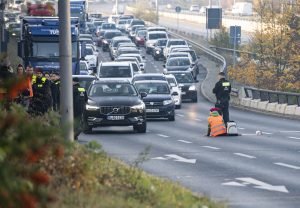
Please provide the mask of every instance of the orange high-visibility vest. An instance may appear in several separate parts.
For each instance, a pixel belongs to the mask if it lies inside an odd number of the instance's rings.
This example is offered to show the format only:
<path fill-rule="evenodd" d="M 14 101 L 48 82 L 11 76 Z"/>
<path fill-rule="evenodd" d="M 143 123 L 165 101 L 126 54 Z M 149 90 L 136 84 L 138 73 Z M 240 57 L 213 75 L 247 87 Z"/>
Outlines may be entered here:
<path fill-rule="evenodd" d="M 214 137 L 227 133 L 227 132 L 222 116 L 218 116 L 214 117 L 215 116 L 210 116 L 209 118 L 208 116 L 208 121 L 211 131 L 211 136 Z"/>

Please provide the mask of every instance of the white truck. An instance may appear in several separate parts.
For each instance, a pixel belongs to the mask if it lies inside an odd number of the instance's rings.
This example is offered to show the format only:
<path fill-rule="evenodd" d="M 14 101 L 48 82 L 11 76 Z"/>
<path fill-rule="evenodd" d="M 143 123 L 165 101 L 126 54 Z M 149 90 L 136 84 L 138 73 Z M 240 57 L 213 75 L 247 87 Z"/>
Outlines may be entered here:
<path fill-rule="evenodd" d="M 232 15 L 245 16 L 252 16 L 253 14 L 253 7 L 252 3 L 246 2 L 238 2 L 234 4 L 232 8 Z"/>

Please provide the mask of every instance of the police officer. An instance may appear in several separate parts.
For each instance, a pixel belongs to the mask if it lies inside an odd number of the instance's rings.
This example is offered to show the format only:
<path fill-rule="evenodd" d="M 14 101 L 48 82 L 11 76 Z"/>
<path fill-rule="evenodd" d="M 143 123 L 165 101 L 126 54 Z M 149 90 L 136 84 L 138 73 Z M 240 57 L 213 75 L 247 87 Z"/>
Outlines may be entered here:
<path fill-rule="evenodd" d="M 79 79 L 77 78 L 73 78 L 73 101 L 74 119 L 74 139 L 77 140 L 79 135 L 81 131 L 81 122 L 85 105 L 87 101 L 87 94 L 84 88 L 81 87 L 79 83 Z"/>
<path fill-rule="evenodd" d="M 213 92 L 216 96 L 217 101 L 216 103 L 216 107 L 221 108 L 223 116 L 223 119 L 226 125 L 229 120 L 229 104 L 231 88 L 231 83 L 227 80 L 225 78 L 225 73 L 223 72 L 221 72 L 217 75 L 219 75 L 219 80 L 215 85 Z"/>
<path fill-rule="evenodd" d="M 33 77 L 32 81 L 33 97 L 29 107 L 29 112 L 34 115 L 42 115 L 48 111 L 51 106 L 52 100 L 50 82 L 44 77 L 41 69 L 37 69 L 36 72 L 36 76 Z"/>
<path fill-rule="evenodd" d="M 53 110 L 55 111 L 59 111 L 60 105 L 60 78 L 59 73 L 55 72 L 51 74 L 51 90 L 52 94 Z"/>

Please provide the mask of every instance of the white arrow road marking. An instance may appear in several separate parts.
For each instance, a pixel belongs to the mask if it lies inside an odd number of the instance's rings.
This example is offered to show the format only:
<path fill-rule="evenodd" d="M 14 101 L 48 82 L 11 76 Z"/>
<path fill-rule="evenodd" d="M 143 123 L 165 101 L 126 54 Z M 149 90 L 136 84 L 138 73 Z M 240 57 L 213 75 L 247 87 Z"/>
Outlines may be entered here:
<path fill-rule="evenodd" d="M 221 148 L 210 146 L 202 146 L 202 147 L 216 150 L 219 150 Z"/>
<path fill-rule="evenodd" d="M 190 159 L 184 158 L 174 154 L 169 154 L 171 155 L 165 155 L 168 157 L 173 158 L 176 160 L 174 161 L 189 163 L 194 163 L 192 164 L 196 163 L 196 159 Z"/>
<path fill-rule="evenodd" d="M 169 136 L 161 134 L 156 134 L 161 137 L 168 138 Z"/>
<path fill-rule="evenodd" d="M 241 153 L 234 153 L 234 154 L 239 156 L 244 157 L 251 159 L 255 159 L 257 157 L 249 155 Z"/>
<path fill-rule="evenodd" d="M 263 189 L 271 191 L 283 192 L 284 193 L 289 193 L 289 192 L 286 188 L 285 186 L 274 186 L 270 184 L 265 183 L 261 181 L 257 180 L 253 178 L 235 178 L 238 180 L 252 184 L 257 185 L 253 187 L 255 188 L 262 189 Z"/>
<path fill-rule="evenodd" d="M 288 137 L 291 139 L 300 140 L 300 138 L 298 137 Z"/>
<path fill-rule="evenodd" d="M 173 154 L 164 155 L 167 157 L 156 157 L 151 159 L 160 160 L 165 160 L 174 159 L 174 161 L 178 162 L 182 162 L 194 164 L 196 163 L 196 159 L 190 159 L 184 158 L 180 156 Z"/>
<path fill-rule="evenodd" d="M 180 142 L 189 144 L 192 143 L 192 142 L 184 140 L 176 140 Z"/>
<path fill-rule="evenodd" d="M 284 163 L 277 162 L 279 163 L 274 163 L 274 164 L 285 167 L 294 169 L 299 170 L 300 168 L 300 167 L 288 164 Z"/>
<path fill-rule="evenodd" d="M 248 185 L 255 185 L 254 188 L 266 190 L 271 191 L 281 192 L 285 193 L 289 193 L 285 186 L 274 186 L 270 184 L 265 183 L 261 181 L 257 180 L 253 178 L 237 178 L 235 179 L 242 182 L 238 182 L 234 181 L 222 183 L 222 185 L 229 186 L 235 186 L 244 187 Z"/>

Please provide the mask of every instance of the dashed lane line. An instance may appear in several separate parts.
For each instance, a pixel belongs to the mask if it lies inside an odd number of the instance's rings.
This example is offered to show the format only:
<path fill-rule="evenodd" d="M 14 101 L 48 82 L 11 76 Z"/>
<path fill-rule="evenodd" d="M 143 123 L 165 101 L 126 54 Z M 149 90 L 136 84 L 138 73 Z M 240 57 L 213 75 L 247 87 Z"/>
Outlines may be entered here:
<path fill-rule="evenodd" d="M 177 141 L 188 144 L 191 144 L 192 142 L 184 140 L 177 140 Z"/>
<path fill-rule="evenodd" d="M 300 140 L 300 138 L 298 137 L 289 137 L 287 138 L 298 140 Z"/>
<path fill-rule="evenodd" d="M 274 133 L 265 132 L 262 132 L 262 134 L 270 135 Z"/>
<path fill-rule="evenodd" d="M 280 131 L 278 132 L 285 133 L 300 133 L 300 131 Z"/>
<path fill-rule="evenodd" d="M 164 138 L 168 138 L 169 136 L 162 134 L 158 134 L 156 135 Z"/>
<path fill-rule="evenodd" d="M 240 130 L 245 130 L 245 128 L 239 127 L 237 128 Z"/>
<path fill-rule="evenodd" d="M 196 119 L 198 118 L 194 119 L 196 121 L 203 121 L 200 119 Z"/>
<path fill-rule="evenodd" d="M 255 159 L 257 157 L 249 155 L 241 153 L 234 153 L 234 155 L 236 155 L 247 158 L 251 159 Z"/>
<path fill-rule="evenodd" d="M 219 150 L 220 148 L 212 146 L 202 146 L 202 147 L 210 149 Z"/>
<path fill-rule="evenodd" d="M 299 170 L 300 168 L 299 166 L 296 166 L 284 163 L 276 162 L 278 163 L 273 163 L 276 165 L 289 168 L 297 170 Z"/>
<path fill-rule="evenodd" d="M 184 117 L 184 115 L 182 114 L 175 114 L 177 115 L 175 116 Z"/>

